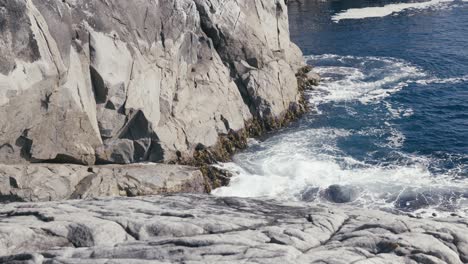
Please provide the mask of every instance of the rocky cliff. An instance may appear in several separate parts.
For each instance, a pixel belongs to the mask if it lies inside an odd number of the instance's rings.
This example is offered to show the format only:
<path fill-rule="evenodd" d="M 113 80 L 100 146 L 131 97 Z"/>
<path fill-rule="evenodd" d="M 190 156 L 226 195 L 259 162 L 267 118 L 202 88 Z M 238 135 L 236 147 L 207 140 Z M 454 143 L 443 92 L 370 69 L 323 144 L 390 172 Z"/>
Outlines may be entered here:
<path fill-rule="evenodd" d="M 254 123 L 264 129 L 274 127 L 290 114 L 301 112 L 301 99 L 295 74 L 303 64 L 300 50 L 289 39 L 287 8 L 284 0 L 227 1 L 221 0 L 62 0 L 0 0 L 0 163 L 45 162 L 87 164 L 103 163 L 168 162 L 190 160 L 196 150 L 217 147 L 222 137 L 247 129 Z"/>

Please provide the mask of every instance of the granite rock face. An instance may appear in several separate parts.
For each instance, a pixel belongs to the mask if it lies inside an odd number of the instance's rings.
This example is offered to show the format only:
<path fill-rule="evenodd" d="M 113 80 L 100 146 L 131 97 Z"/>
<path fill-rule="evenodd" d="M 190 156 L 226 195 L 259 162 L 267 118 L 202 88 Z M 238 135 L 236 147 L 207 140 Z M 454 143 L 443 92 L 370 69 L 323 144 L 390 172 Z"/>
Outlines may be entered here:
<path fill-rule="evenodd" d="M 466 219 L 455 217 L 447 219 L 420 219 L 395 215 L 379 211 L 352 208 L 344 205 L 321 205 L 301 203 L 284 204 L 279 202 L 234 198 L 226 198 L 201 195 L 178 195 L 137 198 L 121 198 L 41 203 L 8 204 L 0 209 L 0 256 L 0 263 L 330 263 L 466 263 L 468 259 L 468 223 Z"/>
<path fill-rule="evenodd" d="M 153 164 L 109 165 L 88 167 L 79 165 L 61 164 L 26 164 L 22 165 L 0 165 L 0 205 L 7 202 L 22 201 L 36 202 L 41 201 L 52 201 L 70 199 L 91 198 L 105 196 L 131 196 L 150 195 L 170 193 L 202 193 L 206 191 L 205 178 L 197 168 L 177 165 Z"/>
<path fill-rule="evenodd" d="M 0 163 L 39 162 L 64 162 L 93 165 L 97 162 L 125 164 L 146 161 L 165 162 L 191 156 L 195 147 L 200 144 L 209 147 L 216 144 L 219 136 L 243 129 L 247 120 L 277 118 L 298 105 L 300 98 L 297 82 L 294 74 L 303 63 L 300 51 L 289 39 L 287 9 L 284 0 L 227 1 L 213 0 L 105 0 L 61 1 L 39 0 L 2 0 L 0 4 Z"/>

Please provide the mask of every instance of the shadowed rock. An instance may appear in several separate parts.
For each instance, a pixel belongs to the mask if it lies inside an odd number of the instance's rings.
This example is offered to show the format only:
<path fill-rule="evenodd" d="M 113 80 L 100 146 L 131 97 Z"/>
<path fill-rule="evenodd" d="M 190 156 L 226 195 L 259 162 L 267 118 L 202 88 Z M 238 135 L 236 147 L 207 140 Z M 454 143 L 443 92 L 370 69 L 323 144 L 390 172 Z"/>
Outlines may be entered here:
<path fill-rule="evenodd" d="M 356 200 L 358 198 L 361 191 L 358 187 L 347 185 L 331 185 L 324 191 L 324 195 L 327 200 L 337 203 L 343 203 L 352 202 Z"/>
<path fill-rule="evenodd" d="M 300 200 L 302 201 L 309 202 L 313 201 L 318 197 L 320 190 L 320 188 L 318 187 L 308 187 L 302 191 L 300 195 Z"/>

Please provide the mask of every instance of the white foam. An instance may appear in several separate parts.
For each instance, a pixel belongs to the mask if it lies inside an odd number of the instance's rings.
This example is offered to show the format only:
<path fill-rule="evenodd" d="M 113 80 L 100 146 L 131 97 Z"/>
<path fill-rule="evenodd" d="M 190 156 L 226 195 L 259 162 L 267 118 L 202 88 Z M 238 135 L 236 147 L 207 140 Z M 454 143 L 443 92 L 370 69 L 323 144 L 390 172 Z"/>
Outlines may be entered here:
<path fill-rule="evenodd" d="M 343 107 L 349 116 L 358 115 L 350 102 L 359 102 L 363 104 L 375 103 L 383 111 L 379 125 L 356 129 L 340 129 L 323 126 L 316 128 L 303 128 L 274 136 L 262 142 L 249 140 L 249 145 L 254 145 L 256 149 L 235 155 L 234 162 L 222 165 L 227 169 L 233 172 L 234 176 L 229 186 L 216 189 L 212 193 L 219 196 L 264 197 L 293 201 L 299 199 L 303 191 L 309 187 L 324 189 L 333 184 L 351 185 L 361 187 L 364 191 L 355 203 L 367 207 L 395 209 L 394 200 L 407 190 L 427 190 L 432 188 L 447 189 L 468 189 L 468 179 L 454 180 L 454 175 L 458 171 L 448 172 L 444 175 L 434 175 L 430 169 L 437 161 L 428 157 L 405 154 L 400 151 L 406 139 L 404 135 L 391 122 L 396 119 L 413 115 L 413 110 L 399 105 L 395 105 L 383 99 L 400 90 L 410 83 L 415 83 L 422 80 L 429 82 L 433 79 L 439 82 L 459 81 L 430 77 L 417 67 L 405 61 L 391 58 L 343 56 L 327 54 L 305 57 L 321 64 L 333 66 L 318 66 L 313 69 L 322 76 L 322 82 L 312 93 L 310 104 L 318 110 L 326 103 L 335 103 Z M 352 136 L 363 138 L 379 138 L 380 147 L 389 148 L 398 158 L 390 162 L 363 161 L 355 159 L 343 150 L 340 143 Z"/>
<path fill-rule="evenodd" d="M 440 176 L 435 177 L 428 170 L 425 162 L 417 162 L 411 165 L 377 166 L 365 166 L 360 162 L 348 157 L 336 160 L 332 157 L 324 155 L 318 158 L 294 156 L 292 157 L 284 157 L 273 156 L 263 160 L 259 171 L 250 172 L 233 163 L 226 164 L 228 169 L 239 172 L 232 180 L 229 187 L 223 187 L 213 191 L 213 195 L 226 196 L 253 197 L 266 197 L 286 199 L 297 199 L 297 195 L 308 186 L 318 187 L 323 189 L 333 184 L 360 186 L 367 191 L 367 202 L 377 202 L 383 193 L 397 193 L 409 188 L 451 188 L 468 188 L 468 182 L 453 183 L 453 179 Z M 387 201 L 380 201 L 380 205 L 386 205 Z"/>
<path fill-rule="evenodd" d="M 248 138 L 247 141 L 247 145 L 250 147 L 257 145 L 259 145 L 259 141 L 253 138 Z"/>
<path fill-rule="evenodd" d="M 305 130 L 277 136 L 265 142 L 260 142 L 261 149 L 253 153 L 242 153 L 236 156 L 235 163 L 229 163 L 224 165 L 227 170 L 234 171 L 235 175 L 228 187 L 224 187 L 214 190 L 213 194 L 221 196 L 258 197 L 269 197 L 289 199 L 295 199 L 298 193 L 308 186 L 313 186 L 325 188 L 333 184 L 347 184 L 364 187 L 372 195 L 376 197 L 392 189 L 413 188 L 429 188 L 453 186 L 468 188 L 468 182 L 454 183 L 452 177 L 435 176 L 427 169 L 432 162 L 429 158 L 407 156 L 407 162 L 403 164 L 390 165 L 386 164 L 378 165 L 369 165 L 343 154 L 337 144 L 340 139 L 353 135 L 354 131 L 328 128 L 318 128 Z M 394 144 L 400 144 L 404 137 L 396 129 L 390 137 Z M 370 132 L 373 133 L 380 133 L 385 130 Z"/>
<path fill-rule="evenodd" d="M 365 104 L 380 101 L 392 94 L 399 91 L 407 85 L 409 80 L 418 80 L 426 76 L 426 73 L 417 67 L 402 60 L 392 58 L 380 57 L 367 57 L 343 56 L 328 54 L 323 55 L 309 56 L 305 58 L 312 61 L 322 60 L 331 60 L 343 63 L 346 66 L 333 66 L 315 67 L 313 70 L 322 76 L 323 80 L 315 90 L 311 92 L 310 101 L 312 105 L 317 105 L 326 102 L 339 102 L 357 100 Z M 372 65 L 372 69 L 368 69 L 368 65 Z"/>
<path fill-rule="evenodd" d="M 453 2 L 453 0 L 432 0 L 427 2 L 405 3 L 390 4 L 382 7 L 377 7 L 355 8 L 346 10 L 331 17 L 334 22 L 346 19 L 360 19 L 367 18 L 384 17 L 410 9 L 425 9 L 441 5 L 442 4 L 450 2 Z"/>
<path fill-rule="evenodd" d="M 466 75 L 459 77 L 445 78 L 441 78 L 433 77 L 435 78 L 424 79 L 416 81 L 416 83 L 424 85 L 435 84 L 456 84 L 466 82 L 468 82 L 468 75 Z"/>
<path fill-rule="evenodd" d="M 402 147 L 406 139 L 405 135 L 400 131 L 398 130 L 389 123 L 387 122 L 385 122 L 385 123 L 387 127 L 387 131 L 389 132 L 389 136 L 387 138 L 387 143 L 384 145 L 387 147 L 398 149 Z"/>
<path fill-rule="evenodd" d="M 413 115 L 414 114 L 414 110 L 410 108 L 399 106 L 396 107 L 394 106 L 389 102 L 384 101 L 383 103 L 388 111 L 391 117 L 395 119 L 398 119 L 404 117 L 409 117 Z"/>

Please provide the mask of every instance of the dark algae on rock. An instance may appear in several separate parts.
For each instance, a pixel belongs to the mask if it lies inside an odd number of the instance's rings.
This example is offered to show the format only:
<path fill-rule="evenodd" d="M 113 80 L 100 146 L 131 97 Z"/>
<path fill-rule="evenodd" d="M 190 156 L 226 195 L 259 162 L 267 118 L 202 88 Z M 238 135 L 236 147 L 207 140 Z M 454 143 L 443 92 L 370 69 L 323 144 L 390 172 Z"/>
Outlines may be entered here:
<path fill-rule="evenodd" d="M 241 150 L 246 148 L 248 138 L 259 137 L 267 133 L 288 125 L 292 122 L 297 119 L 308 110 L 308 106 L 306 102 L 306 98 L 305 91 L 310 89 L 317 84 L 319 79 L 317 77 L 308 75 L 312 71 L 312 66 L 304 66 L 299 69 L 296 75 L 298 84 L 298 91 L 300 95 L 299 101 L 291 104 L 287 111 L 278 117 L 270 117 L 262 119 L 258 117 L 246 122 L 245 128 L 238 131 L 231 131 L 226 135 L 220 135 L 217 144 L 213 147 L 206 147 L 200 144 L 196 147 L 192 158 L 188 160 L 181 160 L 180 163 L 199 167 L 206 179 L 206 190 L 209 194 L 213 189 L 228 185 L 231 177 L 231 173 L 225 170 L 212 166 L 218 162 L 226 162 L 231 160 L 232 155 Z"/>

